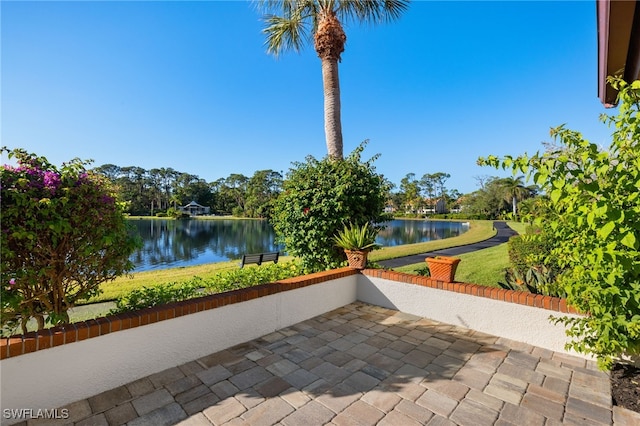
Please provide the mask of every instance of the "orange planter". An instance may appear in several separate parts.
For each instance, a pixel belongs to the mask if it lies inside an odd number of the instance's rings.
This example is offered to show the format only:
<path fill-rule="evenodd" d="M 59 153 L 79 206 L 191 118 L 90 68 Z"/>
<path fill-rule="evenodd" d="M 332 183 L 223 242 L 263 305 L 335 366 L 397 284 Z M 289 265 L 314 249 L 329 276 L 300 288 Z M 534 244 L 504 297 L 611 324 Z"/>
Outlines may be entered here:
<path fill-rule="evenodd" d="M 348 250 L 344 249 L 347 256 L 348 262 L 350 267 L 356 269 L 364 269 L 366 266 L 368 251 Z"/>
<path fill-rule="evenodd" d="M 437 258 L 429 257 L 425 259 L 429 268 L 431 278 L 435 280 L 446 282 L 453 282 L 454 280 L 456 270 L 461 259 L 452 257 L 438 256 Z"/>

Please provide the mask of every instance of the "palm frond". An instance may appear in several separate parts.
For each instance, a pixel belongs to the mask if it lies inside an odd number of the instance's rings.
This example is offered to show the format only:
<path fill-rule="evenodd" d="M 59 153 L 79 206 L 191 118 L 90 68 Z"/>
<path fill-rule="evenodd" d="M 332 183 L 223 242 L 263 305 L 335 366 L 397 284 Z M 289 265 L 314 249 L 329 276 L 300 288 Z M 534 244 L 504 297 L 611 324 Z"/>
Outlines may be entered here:
<path fill-rule="evenodd" d="M 376 24 L 390 22 L 398 19 L 401 15 L 409 6 L 410 0 L 345 0 L 337 2 L 336 13 L 340 19 L 358 22 L 366 22 Z"/>
<path fill-rule="evenodd" d="M 309 39 L 309 34 L 306 23 L 299 16 L 295 16 L 288 18 L 273 15 L 269 15 L 264 18 L 266 25 L 262 32 L 266 35 L 266 41 L 267 51 L 277 56 L 283 51 L 292 50 L 300 52 Z"/>
<path fill-rule="evenodd" d="M 263 20 L 265 23 L 265 27 L 262 32 L 266 35 L 266 41 L 267 51 L 277 56 L 283 51 L 292 50 L 298 52 L 311 40 L 311 34 L 315 27 L 316 4 L 316 0 L 261 0 L 257 2 L 258 8 L 265 13 Z"/>

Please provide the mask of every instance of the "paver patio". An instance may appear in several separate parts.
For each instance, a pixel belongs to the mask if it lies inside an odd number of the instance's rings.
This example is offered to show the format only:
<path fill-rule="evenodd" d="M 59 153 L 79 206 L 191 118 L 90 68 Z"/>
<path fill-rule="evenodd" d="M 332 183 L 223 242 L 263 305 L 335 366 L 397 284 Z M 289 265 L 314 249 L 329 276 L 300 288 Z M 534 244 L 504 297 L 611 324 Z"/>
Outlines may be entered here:
<path fill-rule="evenodd" d="M 141 379 L 67 406 L 70 418 L 63 422 L 78 425 L 274 425 L 474 425 L 544 425 L 567 424 L 593 425 L 610 424 L 623 425 L 640 424 L 640 414 L 612 406 L 608 374 L 598 371 L 594 362 L 388 309 L 357 302 L 257 339 Z M 27 424 L 44 424 L 43 420 Z"/>

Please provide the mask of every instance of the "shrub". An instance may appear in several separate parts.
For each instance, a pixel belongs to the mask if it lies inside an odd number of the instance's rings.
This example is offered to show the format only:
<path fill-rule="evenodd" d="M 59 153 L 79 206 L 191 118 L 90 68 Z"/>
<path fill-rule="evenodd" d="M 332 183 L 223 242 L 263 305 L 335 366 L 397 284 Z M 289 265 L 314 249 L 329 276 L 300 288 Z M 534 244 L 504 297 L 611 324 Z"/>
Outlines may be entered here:
<path fill-rule="evenodd" d="M 431 275 L 430 269 L 429 269 L 428 265 L 426 265 L 416 270 L 415 271 L 416 274 L 420 276 L 430 277 Z"/>
<path fill-rule="evenodd" d="M 166 217 L 169 215 L 165 212 L 158 212 L 154 215 L 157 217 Z"/>
<path fill-rule="evenodd" d="M 239 289 L 272 282 L 301 275 L 301 268 L 296 262 L 287 262 L 286 263 L 270 264 L 257 267 L 247 267 L 240 269 L 228 271 L 220 274 L 206 283 L 207 292 L 215 293 Z"/>
<path fill-rule="evenodd" d="M 74 306 L 77 300 L 87 298 L 98 293 L 100 284 L 125 273 L 134 267 L 128 258 L 137 246 L 137 239 L 129 235 L 126 220 L 109 183 L 105 178 L 86 171 L 84 166 L 89 163 L 75 159 L 58 169 L 43 158 L 19 149 L 11 151 L 1 148 L 11 158 L 16 157 L 17 167 L 5 166 L 0 169 L 2 212 L 0 291 L 2 328 L 13 328 L 20 322 L 25 333 L 28 319 L 36 318 L 39 330 L 45 327 L 45 320 L 51 324 L 68 323 L 68 309 Z"/>
<path fill-rule="evenodd" d="M 218 293 L 272 282 L 300 275 L 300 267 L 294 261 L 284 263 L 264 265 L 258 267 L 248 267 L 221 273 L 210 279 L 206 280 L 196 276 L 191 280 L 184 283 L 170 283 L 136 289 L 119 298 L 116 302 L 116 307 L 108 313 L 115 314 L 185 300 L 209 294 Z"/>
<path fill-rule="evenodd" d="M 559 269 L 554 265 L 550 265 L 551 258 L 552 244 L 545 234 L 525 234 L 511 237 L 508 242 L 508 253 L 511 266 L 516 273 L 524 274 L 532 268 L 542 266 L 553 269 Z"/>
<path fill-rule="evenodd" d="M 333 236 L 348 222 L 360 227 L 366 223 L 381 223 L 392 218 L 383 212 L 389 187 L 383 176 L 377 174 L 372 164 L 377 156 L 364 163 L 360 161 L 361 154 L 366 144 L 366 140 L 346 158 L 342 160 L 327 158 L 319 160 L 309 156 L 304 163 L 295 163 L 284 182 L 283 190 L 274 203 L 273 216 L 271 220 L 280 243 L 285 244 L 287 253 L 301 259 L 303 268 L 307 271 L 316 271 L 334 268 L 343 264 L 345 259 L 343 251 L 337 248 L 333 241 Z"/>
<path fill-rule="evenodd" d="M 116 301 L 116 307 L 109 312 L 110 315 L 151 307 L 177 301 L 186 300 L 200 295 L 204 284 L 201 278 L 195 276 L 192 280 L 184 283 L 174 283 L 162 284 L 152 287 L 143 287 L 139 289 L 135 289 L 130 292 Z"/>
<path fill-rule="evenodd" d="M 559 281 L 567 292 L 568 303 L 587 315 L 576 318 L 565 317 L 555 319 L 567 326 L 567 334 L 574 340 L 567 346 L 578 351 L 597 355 L 600 368 L 609 368 L 616 359 L 624 354 L 635 355 L 640 353 L 640 240 L 640 125 L 640 80 L 629 83 L 611 78 L 611 83 L 619 92 L 618 116 L 602 116 L 603 121 L 613 126 L 612 142 L 606 151 L 584 139 L 581 134 L 561 126 L 551 130 L 552 136 L 561 143 L 558 147 L 530 156 L 479 159 L 479 163 L 526 173 L 548 194 L 544 212 L 537 222 L 554 241 L 552 252 L 563 271 Z"/>
<path fill-rule="evenodd" d="M 543 266 L 527 267 L 523 272 L 514 268 L 505 270 L 505 282 L 498 282 L 498 285 L 505 289 L 520 291 L 526 291 L 535 294 L 539 294 L 558 297 L 566 297 L 566 293 L 559 284 L 557 279 L 557 275 L 554 271 Z"/>

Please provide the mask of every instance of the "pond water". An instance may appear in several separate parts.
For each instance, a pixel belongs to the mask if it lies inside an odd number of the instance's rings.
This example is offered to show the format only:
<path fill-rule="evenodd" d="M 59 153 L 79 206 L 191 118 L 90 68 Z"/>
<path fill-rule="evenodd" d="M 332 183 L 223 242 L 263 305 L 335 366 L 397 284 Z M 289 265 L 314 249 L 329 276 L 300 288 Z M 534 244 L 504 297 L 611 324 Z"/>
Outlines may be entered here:
<path fill-rule="evenodd" d="M 285 252 L 284 247 L 276 244 L 274 231 L 266 221 L 254 220 L 175 220 L 153 219 L 131 219 L 134 230 L 143 239 L 143 246 L 130 257 L 135 266 L 134 271 L 142 271 L 219 262 L 240 259 L 244 253 L 257 253 L 273 251 Z M 468 231 L 467 223 L 418 220 L 394 220 L 387 223 L 387 227 L 379 233 L 377 242 L 384 246 L 393 246 L 454 237 Z"/>

